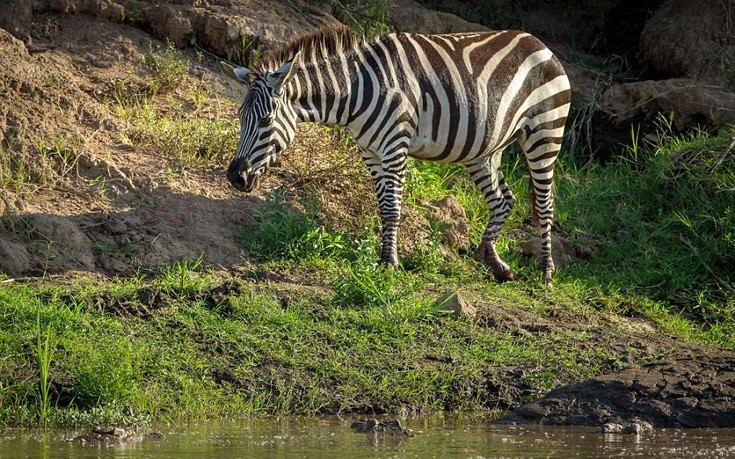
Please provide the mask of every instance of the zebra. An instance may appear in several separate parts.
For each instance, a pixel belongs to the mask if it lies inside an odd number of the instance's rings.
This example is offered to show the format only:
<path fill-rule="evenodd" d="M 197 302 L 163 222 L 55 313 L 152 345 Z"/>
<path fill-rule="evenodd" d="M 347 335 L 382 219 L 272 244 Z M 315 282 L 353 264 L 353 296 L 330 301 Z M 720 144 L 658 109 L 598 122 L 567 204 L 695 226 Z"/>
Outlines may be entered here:
<path fill-rule="evenodd" d="M 375 185 L 382 228 L 381 262 L 392 267 L 398 266 L 397 239 L 408 157 L 465 165 L 478 189 L 482 192 L 491 216 L 474 257 L 491 267 L 494 277 L 501 282 L 515 280 L 511 268 L 497 255 L 496 240 L 516 201 L 499 166 L 503 150 L 516 140 L 529 164 L 531 183 L 531 215 L 541 233 L 542 247 L 539 266 L 548 287 L 555 269 L 551 253 L 551 231 L 554 213 L 553 192 L 553 164 L 559 152 L 571 100 L 570 83 L 560 62 L 538 38 L 521 31 L 496 31 L 434 35 L 394 33 L 368 40 L 345 26 L 314 30 L 264 57 L 253 70 L 243 67 L 230 68 L 235 77 L 249 85 L 238 112 L 241 131 L 235 157 L 227 169 L 227 179 L 237 190 L 249 192 L 258 187 L 259 179 L 293 140 L 298 123 L 311 122 L 345 126 L 358 145 Z"/>

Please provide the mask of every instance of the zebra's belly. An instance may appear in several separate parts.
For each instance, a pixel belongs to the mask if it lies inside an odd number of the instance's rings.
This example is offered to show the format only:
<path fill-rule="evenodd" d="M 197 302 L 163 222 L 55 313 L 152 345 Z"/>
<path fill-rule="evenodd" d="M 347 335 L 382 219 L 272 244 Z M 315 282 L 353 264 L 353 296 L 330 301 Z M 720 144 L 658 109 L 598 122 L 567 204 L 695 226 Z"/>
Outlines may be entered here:
<path fill-rule="evenodd" d="M 409 155 L 415 158 L 424 160 L 448 163 L 465 163 L 473 161 L 478 157 L 489 153 L 495 150 L 497 146 L 493 146 L 489 135 L 478 135 L 475 137 L 469 137 L 460 133 L 453 133 L 449 132 L 442 135 L 432 136 L 431 133 L 424 135 L 415 135 L 411 140 L 409 146 Z"/>

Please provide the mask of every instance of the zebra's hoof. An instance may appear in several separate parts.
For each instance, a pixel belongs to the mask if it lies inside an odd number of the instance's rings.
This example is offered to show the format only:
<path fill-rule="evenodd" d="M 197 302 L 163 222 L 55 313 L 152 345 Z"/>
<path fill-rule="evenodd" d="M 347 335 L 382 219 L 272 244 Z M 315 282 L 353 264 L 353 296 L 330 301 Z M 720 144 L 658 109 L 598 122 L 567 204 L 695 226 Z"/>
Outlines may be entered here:
<path fill-rule="evenodd" d="M 483 241 L 478 247 L 475 252 L 475 259 L 488 265 L 492 269 L 493 275 L 498 282 L 506 282 L 515 280 L 515 276 L 509 266 L 504 262 L 500 258 L 495 250 L 493 242 L 488 241 Z"/>
<path fill-rule="evenodd" d="M 550 290 L 553 289 L 552 280 L 552 272 L 544 272 L 543 279 L 545 287 L 546 288 Z"/>
<path fill-rule="evenodd" d="M 497 272 L 494 268 L 493 271 L 493 275 L 497 281 L 501 283 L 510 281 L 514 281 L 515 279 L 514 275 L 511 269 L 506 267 L 508 269 L 504 269 Z"/>
<path fill-rule="evenodd" d="M 392 269 L 398 268 L 399 267 L 399 263 L 397 258 L 385 258 L 385 257 L 381 259 L 381 262 L 385 268 Z"/>

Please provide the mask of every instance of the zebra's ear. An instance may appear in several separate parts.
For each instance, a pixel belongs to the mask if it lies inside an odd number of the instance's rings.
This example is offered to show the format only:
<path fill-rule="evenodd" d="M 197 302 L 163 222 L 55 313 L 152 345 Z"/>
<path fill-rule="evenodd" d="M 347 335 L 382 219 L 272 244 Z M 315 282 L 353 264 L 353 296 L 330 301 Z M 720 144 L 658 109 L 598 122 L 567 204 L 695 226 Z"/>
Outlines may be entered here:
<path fill-rule="evenodd" d="M 234 67 L 226 62 L 220 61 L 220 65 L 223 70 L 230 76 L 242 82 L 245 82 L 247 77 L 250 73 L 250 70 L 244 67 Z"/>
<path fill-rule="evenodd" d="M 281 89 L 295 74 L 296 69 L 300 66 L 301 60 L 300 52 L 297 52 L 293 58 L 285 63 L 269 76 L 268 81 L 277 91 L 280 91 Z"/>
<path fill-rule="evenodd" d="M 249 74 L 250 74 L 250 70 L 244 67 L 234 67 L 233 70 L 235 77 L 239 80 L 244 82 Z"/>

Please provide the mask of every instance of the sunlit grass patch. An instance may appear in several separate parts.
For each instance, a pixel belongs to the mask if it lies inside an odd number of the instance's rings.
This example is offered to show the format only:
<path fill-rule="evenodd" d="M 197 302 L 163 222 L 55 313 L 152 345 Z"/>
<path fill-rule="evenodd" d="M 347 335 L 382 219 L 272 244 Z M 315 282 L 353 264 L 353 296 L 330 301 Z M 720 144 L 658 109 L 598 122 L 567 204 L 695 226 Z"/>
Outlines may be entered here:
<path fill-rule="evenodd" d="M 146 148 L 178 167 L 183 167 L 199 164 L 220 164 L 225 162 L 236 148 L 237 142 L 237 120 L 206 116 L 196 111 L 191 112 L 184 108 L 163 109 L 147 100 L 141 102 L 117 107 L 117 113 L 129 124 L 126 133 L 126 141 L 140 147 Z"/>
<path fill-rule="evenodd" d="M 78 135 L 72 135 L 60 134 L 50 141 L 30 137 L 22 133 L 20 137 L 8 139 L 0 148 L 0 186 L 4 188 L 19 191 L 24 190 L 28 191 L 34 188 L 50 188 L 63 183 L 70 184 L 78 178 L 78 162 L 82 152 L 83 138 Z"/>
<path fill-rule="evenodd" d="M 184 81 L 187 68 L 190 64 L 181 57 L 172 42 L 167 41 L 165 48 L 156 50 L 151 47 L 143 59 L 143 65 L 152 74 L 149 84 L 150 91 L 154 94 L 160 94 L 170 92 L 176 89 L 182 85 Z"/>
<path fill-rule="evenodd" d="M 152 49 L 144 56 L 143 65 L 147 72 L 143 74 L 131 73 L 124 78 L 109 83 L 98 90 L 98 95 L 119 118 L 125 122 L 122 138 L 123 142 L 131 146 L 144 149 L 165 159 L 173 169 L 224 163 L 236 148 L 238 136 L 237 131 L 236 107 L 233 102 L 213 96 L 205 77 L 195 78 L 189 75 L 190 63 L 169 42 L 165 48 L 156 50 Z M 223 106 L 227 109 L 226 116 L 219 111 Z"/>

